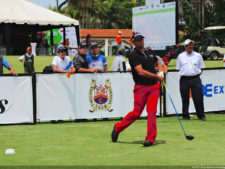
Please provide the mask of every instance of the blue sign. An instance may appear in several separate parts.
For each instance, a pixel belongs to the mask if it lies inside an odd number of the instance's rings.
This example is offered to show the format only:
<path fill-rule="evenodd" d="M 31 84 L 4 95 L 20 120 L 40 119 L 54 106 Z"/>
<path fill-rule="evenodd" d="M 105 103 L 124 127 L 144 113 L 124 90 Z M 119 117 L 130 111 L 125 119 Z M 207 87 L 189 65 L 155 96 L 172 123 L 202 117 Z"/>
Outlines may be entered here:
<path fill-rule="evenodd" d="M 202 85 L 203 92 L 203 96 L 208 97 L 213 97 L 213 95 L 217 95 L 224 94 L 224 86 L 220 85 L 222 86 L 213 86 L 213 84 L 205 84 L 207 85 Z"/>

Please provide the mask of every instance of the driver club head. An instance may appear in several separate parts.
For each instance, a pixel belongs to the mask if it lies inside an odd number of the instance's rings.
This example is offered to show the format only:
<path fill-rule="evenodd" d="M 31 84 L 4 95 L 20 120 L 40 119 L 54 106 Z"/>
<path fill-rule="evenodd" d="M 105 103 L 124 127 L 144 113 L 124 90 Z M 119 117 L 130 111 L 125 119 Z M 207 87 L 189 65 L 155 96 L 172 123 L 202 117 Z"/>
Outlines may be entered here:
<path fill-rule="evenodd" d="M 193 140 L 194 138 L 194 136 L 190 135 L 186 135 L 186 139 L 189 140 Z"/>

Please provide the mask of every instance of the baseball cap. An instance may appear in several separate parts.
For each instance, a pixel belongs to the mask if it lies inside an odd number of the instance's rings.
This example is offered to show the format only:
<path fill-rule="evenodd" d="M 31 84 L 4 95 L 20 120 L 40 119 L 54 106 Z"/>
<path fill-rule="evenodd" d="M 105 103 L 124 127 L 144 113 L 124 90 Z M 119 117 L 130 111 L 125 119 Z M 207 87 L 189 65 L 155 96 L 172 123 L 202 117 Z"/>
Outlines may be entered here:
<path fill-rule="evenodd" d="M 26 51 L 27 49 L 27 51 L 31 50 L 31 47 L 27 47 Z"/>
<path fill-rule="evenodd" d="M 91 49 L 99 46 L 98 45 L 96 42 L 93 42 L 90 47 L 91 47 Z"/>
<path fill-rule="evenodd" d="M 132 39 L 133 42 L 139 40 L 143 38 L 145 38 L 141 33 L 137 32 L 133 34 Z"/>
<path fill-rule="evenodd" d="M 118 54 L 119 53 L 125 52 L 125 48 L 124 47 L 120 47 L 118 50 Z"/>
<path fill-rule="evenodd" d="M 190 44 L 190 43 L 194 43 L 195 42 L 189 39 L 186 39 L 184 43 L 184 46 L 186 46 Z"/>
<path fill-rule="evenodd" d="M 57 51 L 60 52 L 67 51 L 67 48 L 63 45 L 59 45 Z"/>
<path fill-rule="evenodd" d="M 118 31 L 118 34 L 122 34 L 122 32 L 120 31 Z"/>
<path fill-rule="evenodd" d="M 83 42 L 81 43 L 80 44 L 79 48 L 87 48 L 87 44 Z"/>

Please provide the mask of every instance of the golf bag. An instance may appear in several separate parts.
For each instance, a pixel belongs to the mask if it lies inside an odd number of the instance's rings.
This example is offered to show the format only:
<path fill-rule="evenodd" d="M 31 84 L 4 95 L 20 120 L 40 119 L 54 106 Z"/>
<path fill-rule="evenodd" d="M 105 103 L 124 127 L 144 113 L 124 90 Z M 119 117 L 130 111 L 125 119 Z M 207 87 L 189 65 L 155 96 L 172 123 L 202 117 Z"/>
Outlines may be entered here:
<path fill-rule="evenodd" d="M 53 73 L 53 66 L 52 65 L 48 65 L 50 66 L 46 66 L 43 70 L 43 73 L 49 74 L 47 73 Z"/>
<path fill-rule="evenodd" d="M 166 46 L 166 55 L 161 59 L 163 60 L 165 65 L 168 65 L 169 63 L 172 59 L 176 59 L 180 53 L 182 53 L 184 50 L 184 46 L 182 46 L 178 44 L 177 45 L 171 46 Z"/>

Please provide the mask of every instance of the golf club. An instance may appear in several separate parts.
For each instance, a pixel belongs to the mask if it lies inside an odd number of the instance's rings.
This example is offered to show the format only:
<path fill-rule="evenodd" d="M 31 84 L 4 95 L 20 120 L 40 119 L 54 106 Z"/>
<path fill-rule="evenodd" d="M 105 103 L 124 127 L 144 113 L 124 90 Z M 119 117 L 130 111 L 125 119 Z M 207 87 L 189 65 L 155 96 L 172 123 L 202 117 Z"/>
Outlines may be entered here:
<path fill-rule="evenodd" d="M 163 82 L 163 84 L 166 89 L 168 95 L 172 104 L 177 116 L 181 126 L 184 134 L 187 140 L 193 140 L 194 138 L 195 137 L 191 135 L 187 135 L 182 124 L 178 114 L 175 106 L 172 99 L 166 86 L 165 82 Z"/>

